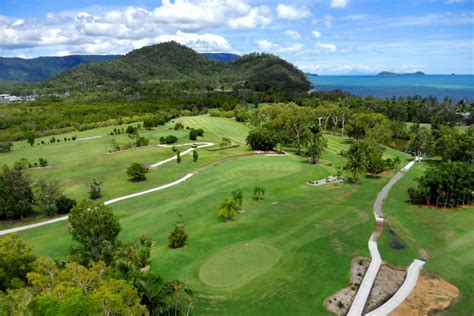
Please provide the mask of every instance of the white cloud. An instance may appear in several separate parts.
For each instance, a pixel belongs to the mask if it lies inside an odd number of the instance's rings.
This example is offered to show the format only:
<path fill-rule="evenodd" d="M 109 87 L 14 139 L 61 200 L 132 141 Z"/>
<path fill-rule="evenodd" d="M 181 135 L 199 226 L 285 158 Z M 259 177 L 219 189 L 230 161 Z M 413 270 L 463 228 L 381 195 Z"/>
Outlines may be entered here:
<path fill-rule="evenodd" d="M 292 30 L 288 30 L 284 32 L 285 35 L 294 40 L 297 40 L 301 38 L 301 34 L 299 32 Z"/>
<path fill-rule="evenodd" d="M 295 20 L 309 17 L 313 14 L 311 12 L 307 7 L 303 6 L 299 7 L 295 7 L 290 5 L 280 4 L 278 4 L 276 9 L 278 18 L 282 19 L 291 20 Z"/>
<path fill-rule="evenodd" d="M 331 28 L 332 27 L 333 17 L 331 15 L 328 15 L 324 16 L 324 23 L 327 28 Z"/>
<path fill-rule="evenodd" d="M 331 0 L 331 2 L 330 6 L 334 8 L 345 8 L 347 5 L 348 4 L 348 0 Z"/>
<path fill-rule="evenodd" d="M 275 44 L 268 40 L 264 39 L 262 40 L 256 40 L 255 42 L 261 49 L 265 51 L 269 51 L 279 53 L 292 53 L 300 51 L 304 46 L 302 44 L 298 43 L 286 46 L 282 46 L 278 44 Z"/>
<path fill-rule="evenodd" d="M 314 31 L 313 29 L 312 34 L 315 38 L 319 38 L 321 37 L 321 33 L 319 31 L 315 30 Z"/>
<path fill-rule="evenodd" d="M 337 50 L 337 48 L 335 44 L 329 43 L 327 43 L 317 42 L 314 47 L 317 51 L 322 52 L 326 52 L 335 53 Z"/>
<path fill-rule="evenodd" d="M 109 53 L 131 49 L 168 38 L 185 43 L 198 50 L 205 49 L 227 51 L 231 50 L 230 45 L 224 37 L 209 31 L 221 28 L 255 28 L 269 26 L 272 22 L 272 13 L 270 8 L 264 5 L 256 6 L 249 4 L 244 0 L 177 0 L 173 1 L 163 0 L 159 6 L 149 9 L 131 6 L 127 8 L 94 10 L 94 14 L 89 10 L 61 13 L 47 13 L 44 19 L 15 19 L 0 15 L 0 50 L 8 50 L 47 47 L 61 53 L 69 51 L 89 53 Z"/>
<path fill-rule="evenodd" d="M 255 43 L 262 49 L 267 50 L 271 49 L 274 45 L 271 41 L 267 40 L 256 40 Z"/>
<path fill-rule="evenodd" d="M 252 8 L 247 15 L 229 20 L 228 25 L 232 28 L 255 28 L 259 26 L 266 26 L 271 24 L 272 20 L 270 16 L 271 12 L 269 8 L 265 6 L 260 6 L 262 7 Z"/>

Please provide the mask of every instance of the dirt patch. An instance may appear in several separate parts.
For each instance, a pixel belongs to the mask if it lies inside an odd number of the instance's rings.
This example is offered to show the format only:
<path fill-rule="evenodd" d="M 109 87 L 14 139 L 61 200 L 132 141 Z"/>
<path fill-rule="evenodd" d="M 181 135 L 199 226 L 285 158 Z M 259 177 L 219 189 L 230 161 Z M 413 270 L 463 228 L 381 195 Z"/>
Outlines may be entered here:
<path fill-rule="evenodd" d="M 458 288 L 444 280 L 432 278 L 421 275 L 414 289 L 408 297 L 396 310 L 389 315 L 394 316 L 404 316 L 408 315 L 413 316 L 431 315 L 446 309 L 455 301 L 460 297 L 460 292 Z"/>
<path fill-rule="evenodd" d="M 375 309 L 380 306 L 390 298 L 400 287 L 403 283 L 405 279 L 406 275 L 406 271 L 397 269 L 386 264 L 383 264 L 380 269 L 377 275 L 375 280 L 374 285 L 369 295 L 364 311 L 367 312 Z"/>
<path fill-rule="evenodd" d="M 370 263 L 370 258 L 357 256 L 353 258 L 351 265 L 351 277 L 349 286 L 332 295 L 325 300 L 324 305 L 327 309 L 337 315 L 346 315 L 357 292 Z M 403 282 L 406 276 L 406 271 L 397 269 L 386 264 L 383 264 L 378 273 L 373 287 L 367 301 L 365 312 L 372 310 L 380 306 L 390 298 L 399 288 Z"/>
<path fill-rule="evenodd" d="M 324 302 L 324 306 L 330 311 L 337 315 L 345 315 L 348 311 L 355 296 L 358 289 L 368 267 L 370 262 L 370 258 L 358 256 L 352 259 L 351 266 L 351 274 L 349 286 L 343 289 L 327 298 Z"/>
<path fill-rule="evenodd" d="M 352 189 L 349 191 L 342 193 L 342 196 L 348 198 L 352 197 L 353 194 L 359 191 L 359 188 L 356 188 Z"/>

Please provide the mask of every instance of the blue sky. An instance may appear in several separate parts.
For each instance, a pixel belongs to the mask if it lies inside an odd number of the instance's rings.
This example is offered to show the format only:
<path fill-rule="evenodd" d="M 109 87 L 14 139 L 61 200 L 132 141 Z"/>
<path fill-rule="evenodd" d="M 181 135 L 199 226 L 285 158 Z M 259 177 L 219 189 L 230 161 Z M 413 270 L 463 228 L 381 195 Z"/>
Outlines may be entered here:
<path fill-rule="evenodd" d="M 51 56 L 73 54 L 123 54 L 137 48 L 165 41 L 174 40 L 189 46 L 201 52 L 231 52 L 242 54 L 257 51 L 274 53 L 292 62 L 305 71 L 321 74 L 374 73 L 384 70 L 401 72 L 422 71 L 435 74 L 444 73 L 474 73 L 474 0 L 468 0 L 282 0 L 275 1 L 235 0 L 164 0 L 160 1 L 92 0 L 71 1 L 57 0 L 0 0 L 0 56 L 23 57 Z"/>

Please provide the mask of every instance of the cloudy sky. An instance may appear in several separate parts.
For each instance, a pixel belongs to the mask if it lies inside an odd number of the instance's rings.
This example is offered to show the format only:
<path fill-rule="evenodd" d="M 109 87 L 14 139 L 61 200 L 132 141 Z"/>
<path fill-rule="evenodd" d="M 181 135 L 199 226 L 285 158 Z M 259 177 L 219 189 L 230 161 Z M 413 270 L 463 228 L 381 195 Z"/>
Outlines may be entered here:
<path fill-rule="evenodd" d="M 0 0 L 0 56 L 30 58 L 40 56 L 51 56 L 75 54 L 125 54 L 131 50 L 155 43 L 173 40 L 192 47 L 200 52 L 230 52 L 241 54 L 257 51 L 271 52 L 291 61 L 305 71 L 321 74 L 364 73 L 374 73 L 382 70 L 401 71 L 423 71 L 429 73 L 474 73 L 474 0 L 279 0 L 275 1 L 239 0 L 83 0 L 79 1 L 59 0 Z"/>

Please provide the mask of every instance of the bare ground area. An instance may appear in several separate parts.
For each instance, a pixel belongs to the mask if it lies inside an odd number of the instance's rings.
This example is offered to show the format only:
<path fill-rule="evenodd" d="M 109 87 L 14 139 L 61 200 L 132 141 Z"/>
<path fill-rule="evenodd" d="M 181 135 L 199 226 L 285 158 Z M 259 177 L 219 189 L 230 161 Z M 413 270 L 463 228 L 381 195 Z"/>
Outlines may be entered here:
<path fill-rule="evenodd" d="M 406 270 L 399 270 L 390 266 L 386 264 L 383 264 L 380 269 L 375 280 L 374 285 L 371 291 L 365 307 L 364 312 L 369 312 L 380 306 L 390 298 L 399 289 L 403 282 L 406 276 Z"/>
<path fill-rule="evenodd" d="M 389 315 L 394 316 L 404 316 L 409 315 L 414 316 L 431 315 L 446 309 L 460 296 L 460 292 L 458 288 L 444 280 L 432 278 L 425 276 L 420 276 L 416 285 L 412 293 L 408 297 L 394 312 Z"/>
<path fill-rule="evenodd" d="M 344 315 L 347 313 L 350 306 L 353 300 L 370 262 L 370 258 L 358 256 L 352 259 L 351 266 L 351 274 L 349 286 L 345 288 L 327 298 L 324 303 L 325 307 L 330 311 L 337 315 Z"/>
<path fill-rule="evenodd" d="M 357 256 L 352 259 L 351 268 L 351 276 L 349 285 L 345 288 L 327 298 L 324 303 L 325 307 L 330 311 L 337 315 L 346 315 L 365 274 L 370 262 L 370 258 Z M 368 299 L 366 308 L 366 312 L 374 309 L 386 302 L 399 288 L 403 282 L 406 276 L 406 271 L 397 269 L 385 264 L 384 263 L 378 273 L 375 282 Z"/>

